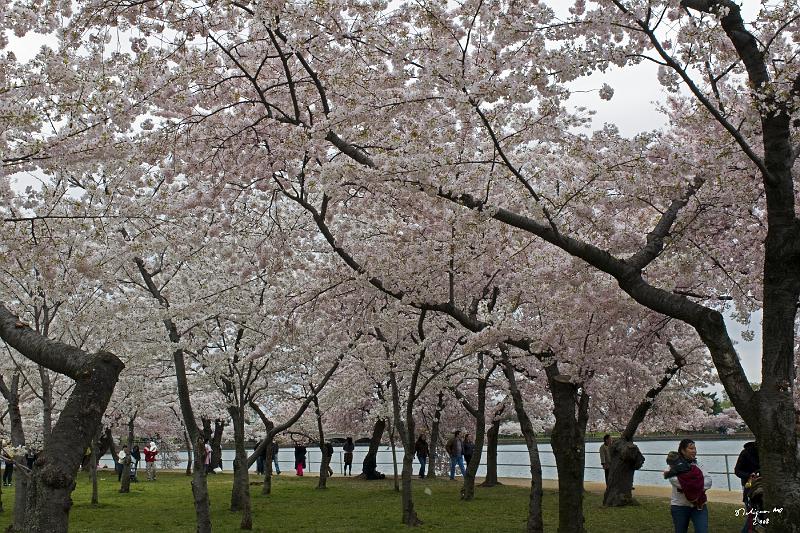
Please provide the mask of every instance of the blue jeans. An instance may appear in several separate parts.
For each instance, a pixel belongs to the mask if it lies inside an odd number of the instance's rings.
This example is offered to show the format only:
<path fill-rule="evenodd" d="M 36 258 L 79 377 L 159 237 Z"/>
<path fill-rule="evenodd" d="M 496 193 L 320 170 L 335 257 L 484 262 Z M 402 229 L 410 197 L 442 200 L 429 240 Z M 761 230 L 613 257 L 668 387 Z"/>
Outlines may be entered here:
<path fill-rule="evenodd" d="M 455 479 L 455 468 L 457 464 L 463 477 L 465 473 L 465 468 L 464 464 L 463 455 L 456 456 L 450 456 L 450 480 Z"/>
<path fill-rule="evenodd" d="M 274 464 L 274 470 L 276 474 L 280 474 L 280 470 L 278 460 L 278 456 L 276 455 L 274 455 L 272 459 Z"/>
<path fill-rule="evenodd" d="M 422 456 L 417 454 L 417 458 L 420 464 L 419 476 L 420 478 L 424 478 L 425 477 L 426 469 L 427 457 Z"/>
<path fill-rule="evenodd" d="M 688 529 L 690 520 L 694 526 L 694 533 L 708 533 L 708 505 L 704 506 L 702 510 L 696 509 L 695 507 L 671 505 L 671 513 L 675 530 L 675 533 L 688 533 Z"/>

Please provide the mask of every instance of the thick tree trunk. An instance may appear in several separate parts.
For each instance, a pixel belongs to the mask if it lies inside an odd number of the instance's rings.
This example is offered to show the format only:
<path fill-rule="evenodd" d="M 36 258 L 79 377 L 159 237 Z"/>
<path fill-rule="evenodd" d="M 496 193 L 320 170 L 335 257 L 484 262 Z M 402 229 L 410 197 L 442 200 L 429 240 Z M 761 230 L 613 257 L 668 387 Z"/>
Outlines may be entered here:
<path fill-rule="evenodd" d="M 413 500 L 412 483 L 415 441 L 415 425 L 413 415 L 413 404 L 415 399 L 416 379 L 419 371 L 415 371 L 411 381 L 411 393 L 406 405 L 406 420 L 402 421 L 401 414 L 400 396 L 394 371 L 390 371 L 390 384 L 392 396 L 393 417 L 395 422 L 392 426 L 390 433 L 395 479 L 395 489 L 401 491 L 402 514 L 402 523 L 408 527 L 416 527 L 423 523 L 416 513 Z M 401 437 L 404 450 L 402 472 L 402 487 L 398 487 L 397 476 L 397 463 L 394 436 L 394 429 L 397 429 Z M 419 363 L 415 366 L 419 368 Z"/>
<path fill-rule="evenodd" d="M 517 386 L 514 371 L 507 354 L 504 353 L 504 359 L 502 365 L 503 371 L 509 383 L 509 389 L 524 438 L 529 457 L 531 476 L 531 488 L 528 509 L 528 516 L 526 524 L 526 533 L 543 533 L 542 500 L 543 495 L 542 472 L 535 432 L 532 423 L 525 410 L 522 396 Z"/>
<path fill-rule="evenodd" d="M 272 447 L 273 439 L 271 433 L 268 432 L 268 437 L 266 440 L 267 460 L 265 460 L 264 471 L 264 478 L 262 486 L 262 495 L 271 495 L 272 479 L 273 470 L 272 453 Z"/>
<path fill-rule="evenodd" d="M 362 473 L 360 477 L 368 478 L 368 471 L 376 469 L 376 460 L 378 451 L 386 425 L 386 419 L 377 419 L 374 424 L 368 451 L 362 463 Z"/>
<path fill-rule="evenodd" d="M 211 533 L 212 529 L 210 514 L 210 500 L 208 489 L 203 457 L 204 449 L 204 442 L 202 438 L 198 438 L 194 440 L 195 444 L 194 449 L 194 464 L 191 484 L 197 524 L 196 529 L 196 533 Z"/>
<path fill-rule="evenodd" d="M 610 449 L 611 461 L 609 471 L 607 488 L 604 494 L 603 505 L 612 507 L 630 505 L 636 503 L 632 496 L 632 490 L 635 471 L 642 467 L 644 458 L 639 449 L 632 441 L 621 438 L 613 442 Z"/>
<path fill-rule="evenodd" d="M 132 453 L 134 438 L 134 427 L 135 415 L 128 420 L 128 429 L 127 442 L 128 452 L 123 461 L 122 467 L 121 484 L 119 491 L 121 493 L 129 493 L 130 491 L 131 476 L 130 476 L 132 457 L 131 453 Z"/>
<path fill-rule="evenodd" d="M 69 513 L 72 504 L 71 493 L 74 488 L 77 471 L 86 450 L 99 430 L 102 416 L 106 409 L 118 377 L 124 365 L 112 354 L 102 352 L 95 354 L 93 364 L 76 380 L 74 389 L 53 429 L 51 436 L 38 456 L 28 490 L 28 500 L 25 530 L 53 533 L 67 533 Z"/>
<path fill-rule="evenodd" d="M 439 391 L 438 400 L 431 427 L 431 433 L 429 441 L 429 452 L 428 467 L 426 475 L 429 479 L 436 479 L 436 470 L 438 454 L 437 450 L 439 446 L 439 440 L 440 418 L 445 405 L 444 400 L 444 391 Z"/>
<path fill-rule="evenodd" d="M 497 470 L 497 456 L 499 432 L 501 421 L 498 419 L 494 419 L 487 433 L 487 469 L 485 481 L 480 485 L 483 487 L 493 487 L 502 484 L 498 481 Z"/>
<path fill-rule="evenodd" d="M 249 475 L 247 463 L 247 452 L 245 448 L 244 419 L 244 415 L 243 410 L 235 406 L 229 406 L 228 411 L 232 420 L 234 432 L 235 458 L 233 464 L 233 484 L 231 496 L 230 510 L 234 512 L 243 511 L 250 508 Z"/>
<path fill-rule="evenodd" d="M 552 364 L 544 367 L 553 399 L 555 422 L 551 436 L 551 442 L 558 473 L 559 499 L 559 533 L 584 533 L 583 498 L 584 491 L 585 437 L 589 399 L 584 389 L 561 376 L 557 364 Z"/>

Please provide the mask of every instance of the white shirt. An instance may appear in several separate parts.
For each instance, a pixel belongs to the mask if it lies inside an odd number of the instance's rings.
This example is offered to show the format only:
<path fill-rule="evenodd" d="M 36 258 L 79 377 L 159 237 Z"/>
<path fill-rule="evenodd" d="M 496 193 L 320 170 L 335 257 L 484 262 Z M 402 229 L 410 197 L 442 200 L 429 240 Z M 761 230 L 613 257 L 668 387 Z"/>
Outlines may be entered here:
<path fill-rule="evenodd" d="M 686 498 L 683 492 L 678 492 L 680 485 L 677 475 L 669 478 L 672 488 L 671 499 L 670 504 L 676 506 L 683 506 L 692 507 L 695 505 Z M 712 478 L 708 475 L 704 473 L 703 475 L 704 479 L 704 489 L 707 490 L 712 486 Z M 703 472 L 703 466 L 699 463 L 695 463 L 698 468 Z"/>

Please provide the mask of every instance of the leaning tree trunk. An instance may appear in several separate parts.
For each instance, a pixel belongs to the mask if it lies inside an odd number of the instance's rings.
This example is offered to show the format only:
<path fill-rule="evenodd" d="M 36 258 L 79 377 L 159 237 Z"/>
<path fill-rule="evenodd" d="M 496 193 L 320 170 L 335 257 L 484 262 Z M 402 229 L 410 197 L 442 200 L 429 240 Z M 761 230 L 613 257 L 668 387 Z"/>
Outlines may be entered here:
<path fill-rule="evenodd" d="M 524 438 L 529 457 L 531 476 L 531 485 L 526 526 L 526 533 L 543 533 L 542 501 L 543 495 L 542 472 L 535 432 L 531 421 L 524 408 L 524 402 L 517 385 L 514 370 L 504 349 L 502 368 L 509 384 L 509 389 Z"/>
<path fill-rule="evenodd" d="M 560 374 L 557 362 L 544 367 L 553 399 L 555 422 L 551 436 L 551 442 L 558 472 L 559 502 L 559 533 L 585 533 L 583 510 L 585 454 L 585 430 L 588 419 L 588 410 L 589 398 L 584 389 Z"/>
<path fill-rule="evenodd" d="M 663 377 L 654 387 L 650 389 L 634 411 L 619 439 L 613 442 L 610 451 L 610 461 L 607 486 L 604 494 L 603 505 L 608 506 L 623 506 L 635 503 L 632 494 L 634 475 L 636 470 L 640 469 L 644 462 L 644 458 L 639 449 L 632 441 L 639 426 L 651 408 L 656 397 L 664 389 L 671 379 L 686 363 L 686 359 L 669 341 L 667 344 L 674 359 L 674 363 L 666 369 Z"/>
<path fill-rule="evenodd" d="M 438 454 L 437 451 L 439 444 L 440 417 L 445 405 L 444 400 L 444 391 L 439 391 L 438 400 L 431 426 L 431 433 L 429 441 L 429 450 L 428 467 L 426 477 L 430 479 L 436 479 L 436 470 Z"/>
<path fill-rule="evenodd" d="M 498 448 L 499 432 L 501 421 L 498 417 L 502 414 L 503 408 L 498 414 L 497 412 L 487 433 L 487 469 L 485 481 L 480 485 L 483 487 L 493 487 L 502 484 L 498 481 L 497 470 L 497 462 Z"/>
<path fill-rule="evenodd" d="M 229 406 L 228 411 L 231 416 L 234 430 L 235 458 L 233 464 L 233 473 L 234 477 L 230 509 L 234 512 L 242 512 L 241 529 L 252 529 L 252 523 L 251 502 L 249 484 L 248 456 L 245 446 L 244 421 L 244 414 L 243 409 L 236 406 Z"/>
<path fill-rule="evenodd" d="M 481 461 L 485 432 L 485 406 L 486 388 L 489 377 L 497 366 L 493 365 L 485 377 L 478 378 L 478 403 L 477 408 L 473 408 L 466 399 L 462 395 L 462 402 L 466 408 L 475 419 L 475 428 L 474 449 L 473 454 L 466 469 L 463 487 L 461 493 L 461 499 L 468 501 L 474 499 L 475 491 L 475 478 Z M 485 354 L 480 354 L 480 364 L 483 368 L 483 358 Z"/>
<path fill-rule="evenodd" d="M 86 450 L 100 427 L 101 419 L 110 399 L 119 374 L 125 365 L 110 353 L 98 352 L 92 365 L 84 369 L 83 374 L 77 377 L 73 391 L 52 431 L 51 436 L 38 456 L 28 489 L 27 512 L 24 531 L 39 531 L 51 533 L 66 533 L 68 529 L 69 514 L 72 504 L 71 493 L 74 488 L 77 471 Z"/>
<path fill-rule="evenodd" d="M 386 419 L 377 419 L 374 424 L 372 434 L 368 451 L 362 463 L 362 473 L 360 477 L 366 478 L 370 468 L 376 468 L 377 462 L 376 462 L 378 450 L 386 427 Z"/>
<path fill-rule="evenodd" d="M 127 441 L 128 453 L 124 459 L 122 466 L 121 485 L 119 491 L 121 493 L 130 493 L 130 486 L 131 478 L 130 474 L 132 459 L 132 450 L 134 439 L 134 427 L 135 415 L 128 420 L 128 430 Z"/>
<path fill-rule="evenodd" d="M 20 374 L 15 372 L 8 387 L 0 375 L 0 391 L 7 402 L 7 409 L 9 414 L 12 446 L 18 449 L 24 448 L 25 444 L 24 429 L 19 404 L 19 384 Z M 14 459 L 14 470 L 16 474 L 14 478 L 15 486 L 15 499 L 12 529 L 18 531 L 22 531 L 25 523 L 27 491 L 30 475 L 27 471 L 27 464 L 23 468 L 24 456 L 20 461 L 21 453 L 16 453 Z"/>
<path fill-rule="evenodd" d="M 183 433 L 184 439 L 184 444 L 186 448 L 187 454 L 187 464 L 185 472 L 186 476 L 192 476 L 192 459 L 193 453 L 190 439 L 185 429 L 184 429 Z"/>

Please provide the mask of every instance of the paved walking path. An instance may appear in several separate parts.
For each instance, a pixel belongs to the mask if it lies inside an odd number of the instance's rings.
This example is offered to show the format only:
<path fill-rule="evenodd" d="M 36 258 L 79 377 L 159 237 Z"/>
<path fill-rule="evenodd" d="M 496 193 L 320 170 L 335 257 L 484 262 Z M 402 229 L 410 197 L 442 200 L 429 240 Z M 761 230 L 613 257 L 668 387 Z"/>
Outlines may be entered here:
<path fill-rule="evenodd" d="M 642 485 L 634 485 L 633 497 L 653 497 L 670 498 L 671 494 L 671 487 L 666 481 L 664 486 Z M 742 504 L 741 498 L 742 496 L 740 491 L 729 491 L 722 489 L 712 489 L 706 492 L 710 503 L 717 502 L 733 504 Z M 509 485 L 530 487 L 530 480 L 522 478 L 499 478 L 500 483 Z M 585 490 L 595 493 L 603 494 L 605 490 L 605 483 L 586 481 L 584 484 Z M 558 490 L 558 480 L 552 480 L 544 479 L 543 484 L 544 488 Z"/>

